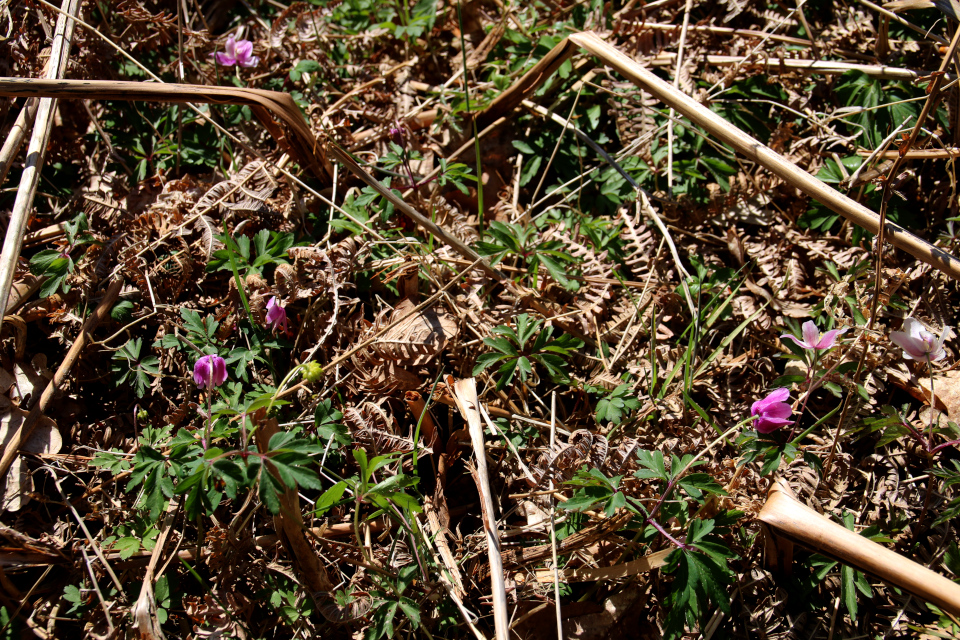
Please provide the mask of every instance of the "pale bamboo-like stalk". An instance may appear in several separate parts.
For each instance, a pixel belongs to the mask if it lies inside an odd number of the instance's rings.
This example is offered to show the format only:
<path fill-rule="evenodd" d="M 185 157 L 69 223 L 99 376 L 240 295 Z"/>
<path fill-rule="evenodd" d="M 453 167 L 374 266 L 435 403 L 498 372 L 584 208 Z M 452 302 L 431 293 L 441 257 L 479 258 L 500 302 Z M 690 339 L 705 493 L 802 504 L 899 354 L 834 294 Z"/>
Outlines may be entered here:
<path fill-rule="evenodd" d="M 39 100 L 31 98 L 23 106 L 0 151 L 0 184 L 4 183 L 14 159 L 18 154 L 27 131 L 34 123 L 39 105 Z"/>
<path fill-rule="evenodd" d="M 556 531 L 556 505 L 552 493 L 550 497 L 550 530 L 551 550 L 553 569 L 553 579 L 557 633 L 558 640 L 563 640 L 562 613 L 559 584 L 560 583 Z M 556 435 L 556 391 L 551 395 L 551 415 L 550 450 L 556 451 L 555 445 Z M 549 488 L 552 492 L 555 488 L 552 478 L 549 482 Z"/>
<path fill-rule="evenodd" d="M 758 518 L 772 535 L 767 551 L 785 551 L 788 557 L 790 543 L 795 543 L 900 587 L 921 599 L 930 602 L 954 615 L 960 615 L 960 586 L 947 578 L 897 553 L 834 522 L 798 501 L 787 483 L 781 479 L 773 485 Z M 784 540 L 789 543 L 784 545 L 778 540 Z"/>
<path fill-rule="evenodd" d="M 483 435 L 483 431 L 475 378 L 467 378 L 454 381 L 453 376 L 447 376 L 447 385 L 452 392 L 458 408 L 467 422 L 476 459 L 478 483 L 482 506 L 482 519 L 487 541 L 487 547 L 490 570 L 496 636 L 497 640 L 509 640 L 509 624 L 503 566 L 492 494 L 490 488 Z"/>
<path fill-rule="evenodd" d="M 879 216 L 864 206 L 845 196 L 808 173 L 713 112 L 705 106 L 671 86 L 643 67 L 636 61 L 601 39 L 596 33 L 588 31 L 569 36 L 570 41 L 580 46 L 642 88 L 751 160 L 848 220 L 874 234 L 879 232 Z M 956 279 L 960 279 L 960 259 L 910 233 L 897 224 L 887 221 L 885 225 L 885 233 L 889 242 L 920 260 L 937 268 Z"/>
<path fill-rule="evenodd" d="M 57 103 L 55 99 L 41 99 L 35 116 L 35 126 L 29 144 L 20 184 L 10 217 L 2 249 L 0 264 L 0 326 L 6 311 L 7 301 L 20 253 L 23 238 L 35 197 L 44 156 L 49 140 L 53 117 Z M 63 0 L 62 11 L 56 24 L 47 73 L 47 79 L 61 78 L 65 71 L 75 24 L 68 16 L 77 15 L 81 0 Z"/>
<path fill-rule="evenodd" d="M 780 58 L 776 57 L 759 57 L 754 60 L 744 61 L 743 56 L 707 55 L 701 60 L 707 65 L 725 67 L 739 64 L 744 68 L 760 67 L 772 72 L 783 70 L 791 72 L 816 73 L 828 75 L 840 75 L 853 70 L 869 76 L 882 79 L 916 81 L 925 76 L 924 72 L 898 67 L 818 60 Z M 657 67 L 675 65 L 678 54 L 670 52 L 664 52 L 651 59 L 650 64 Z M 953 79 L 948 76 L 945 80 Z"/>

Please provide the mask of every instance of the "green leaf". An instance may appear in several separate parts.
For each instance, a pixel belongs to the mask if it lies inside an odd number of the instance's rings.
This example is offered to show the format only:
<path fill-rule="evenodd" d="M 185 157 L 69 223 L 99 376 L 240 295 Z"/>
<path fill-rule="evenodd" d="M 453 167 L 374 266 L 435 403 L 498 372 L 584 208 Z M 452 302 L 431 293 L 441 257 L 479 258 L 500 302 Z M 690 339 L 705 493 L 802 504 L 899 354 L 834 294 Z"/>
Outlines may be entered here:
<path fill-rule="evenodd" d="M 121 559 L 125 560 L 128 559 L 140 550 L 141 544 L 139 539 L 132 537 L 124 537 L 116 541 L 114 545 L 114 549 L 119 552 Z"/>
<path fill-rule="evenodd" d="M 488 337 L 483 339 L 484 344 L 494 349 L 507 356 L 518 356 L 518 351 L 512 342 L 506 338 L 500 337 L 496 338 Z"/>
<path fill-rule="evenodd" d="M 471 375 L 476 376 L 490 366 L 508 357 L 504 355 L 496 353 L 486 353 L 479 355 Z"/>
<path fill-rule="evenodd" d="M 536 151 L 528 144 L 521 140 L 512 140 L 511 142 L 512 146 L 521 152 L 527 155 L 535 155 Z"/>
<path fill-rule="evenodd" d="M 401 597 L 398 603 L 399 607 L 411 622 L 414 629 L 418 628 L 420 625 L 420 613 L 416 603 L 408 598 Z"/>
<path fill-rule="evenodd" d="M 841 568 L 841 595 L 845 606 L 850 616 L 852 621 L 856 621 L 858 612 L 857 603 L 856 591 L 854 583 L 854 576 L 855 570 L 844 564 Z"/>
<path fill-rule="evenodd" d="M 589 508 L 598 502 L 605 500 L 611 495 L 610 491 L 603 487 L 589 486 L 579 490 L 568 500 L 559 505 L 559 508 L 570 511 L 583 511 Z"/>

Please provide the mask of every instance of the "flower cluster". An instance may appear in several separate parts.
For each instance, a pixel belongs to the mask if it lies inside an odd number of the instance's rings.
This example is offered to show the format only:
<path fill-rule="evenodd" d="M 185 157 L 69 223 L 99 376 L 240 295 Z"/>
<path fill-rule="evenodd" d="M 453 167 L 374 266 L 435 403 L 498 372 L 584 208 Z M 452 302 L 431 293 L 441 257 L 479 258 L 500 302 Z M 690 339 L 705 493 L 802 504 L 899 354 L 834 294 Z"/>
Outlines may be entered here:
<path fill-rule="evenodd" d="M 911 316 L 904 320 L 902 331 L 891 332 L 890 340 L 901 348 L 905 359 L 932 363 L 942 359 L 947 355 L 943 342 L 951 336 L 951 327 L 945 327 L 939 336 L 931 332 L 919 321 Z M 787 388 L 780 388 L 771 392 L 764 398 L 753 403 L 751 407 L 754 428 L 760 433 L 768 434 L 782 427 L 793 423 L 790 419 L 793 410 L 788 402 L 790 393 Z M 813 321 L 807 321 L 802 326 L 802 339 L 790 334 L 783 334 L 780 339 L 790 339 L 803 349 L 815 352 L 828 350 L 836 346 L 838 337 L 847 331 L 847 328 L 832 330 L 821 334 Z"/>

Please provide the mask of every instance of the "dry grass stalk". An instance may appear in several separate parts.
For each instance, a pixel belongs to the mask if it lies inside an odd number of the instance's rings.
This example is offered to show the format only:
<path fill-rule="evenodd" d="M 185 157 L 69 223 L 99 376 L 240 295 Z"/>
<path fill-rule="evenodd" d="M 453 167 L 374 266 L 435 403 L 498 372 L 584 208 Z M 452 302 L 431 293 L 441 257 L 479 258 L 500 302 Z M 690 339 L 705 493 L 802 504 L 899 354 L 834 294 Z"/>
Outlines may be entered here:
<path fill-rule="evenodd" d="M 960 585 L 903 556 L 853 532 L 821 515 L 798 501 L 787 483 L 781 479 L 772 488 L 758 518 L 766 527 L 767 534 L 798 544 L 896 585 L 954 615 L 960 615 Z M 778 542 L 773 541 L 778 547 L 783 548 Z M 789 553 L 789 545 L 784 549 Z"/>
<path fill-rule="evenodd" d="M 25 164 L 3 245 L 0 263 L 0 326 L 6 311 L 6 305 L 20 251 L 40 177 L 40 172 L 48 144 L 57 100 L 44 99 L 40 101 L 35 118 L 35 127 L 28 146 Z M 65 72 L 75 24 L 68 16 L 76 15 L 80 6 L 79 0 L 64 0 L 62 11 L 58 19 L 47 71 L 48 79 L 60 78 Z"/>
<path fill-rule="evenodd" d="M 476 459 L 477 483 L 481 497 L 483 526 L 486 534 L 494 612 L 496 634 L 497 640 L 509 640 L 509 625 L 503 567 L 492 493 L 490 487 L 480 412 L 475 379 L 471 377 L 454 381 L 451 375 L 447 380 L 448 388 L 452 389 L 457 406 L 468 425 Z"/>
<path fill-rule="evenodd" d="M 558 573 L 565 583 L 574 582 L 587 582 L 622 579 L 627 578 L 659 568 L 666 564 L 666 557 L 675 550 L 670 548 L 637 559 L 629 562 L 607 567 L 584 567 L 562 570 Z M 543 583 L 552 583 L 554 579 L 554 571 L 550 569 L 537 569 L 536 574 L 537 581 Z"/>
<path fill-rule="evenodd" d="M 801 72 L 830 75 L 839 75 L 853 71 L 881 79 L 916 81 L 924 77 L 924 73 L 904 68 L 829 61 L 779 58 L 760 58 L 744 62 L 742 56 L 708 55 L 703 59 L 707 65 L 725 67 L 739 64 L 745 68 L 762 68 L 770 72 L 776 72 L 781 69 L 797 72 Z M 650 61 L 651 66 L 673 66 L 678 55 L 671 53 L 663 53 Z"/>
<path fill-rule="evenodd" d="M 685 94 L 679 91 L 603 40 L 596 33 L 589 31 L 569 36 L 570 40 L 582 47 L 639 86 L 751 160 L 763 166 L 786 182 L 850 221 L 875 234 L 879 232 L 879 217 L 872 211 L 842 194 L 811 175 Z M 893 245 L 956 279 L 960 279 L 960 259 L 908 232 L 900 225 L 887 221 L 885 225 L 886 236 Z"/>
<path fill-rule="evenodd" d="M 462 600 L 466 597 L 462 576 L 453 553 L 447 541 L 446 528 L 442 526 L 435 506 L 431 497 L 427 495 L 424 499 L 424 509 L 433 539 L 443 564 L 449 573 L 452 581 L 452 586 L 455 594 Z"/>
<path fill-rule="evenodd" d="M 157 605 L 154 590 L 154 583 L 157 576 L 156 571 L 170 535 L 179 504 L 176 500 L 172 500 L 167 509 L 162 525 L 149 561 L 138 598 L 131 612 L 132 616 L 140 634 L 141 640 L 153 640 L 166 638 L 156 617 Z"/>
<path fill-rule="evenodd" d="M 258 89 L 166 83 L 130 82 L 125 81 L 45 80 L 14 78 L 0 78 L 0 95 L 8 97 L 52 97 L 64 99 L 80 99 L 146 101 L 185 104 L 207 103 L 212 104 L 233 104 L 250 106 L 254 114 L 277 141 L 286 148 L 295 159 L 309 169 L 318 178 L 327 180 L 330 174 L 322 165 L 319 144 L 290 95 L 286 93 Z M 279 122 L 286 125 L 291 135 L 287 135 L 268 114 L 273 114 Z"/>

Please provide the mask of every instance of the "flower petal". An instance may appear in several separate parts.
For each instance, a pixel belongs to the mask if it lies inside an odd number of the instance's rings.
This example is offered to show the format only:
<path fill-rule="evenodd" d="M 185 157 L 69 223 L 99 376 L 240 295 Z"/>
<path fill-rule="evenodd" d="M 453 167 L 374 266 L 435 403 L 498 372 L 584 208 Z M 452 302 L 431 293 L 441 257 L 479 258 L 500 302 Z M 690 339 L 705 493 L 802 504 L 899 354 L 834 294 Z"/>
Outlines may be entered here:
<path fill-rule="evenodd" d="M 837 337 L 846 332 L 849 328 L 843 328 L 841 329 L 836 329 L 829 331 L 824 334 L 816 345 L 816 349 L 825 350 L 832 348 L 835 344 Z"/>
<path fill-rule="evenodd" d="M 926 360 L 927 356 L 927 352 L 923 342 L 919 337 L 914 337 L 904 332 L 892 332 L 890 338 L 893 342 L 902 348 L 904 359 Z"/>
<path fill-rule="evenodd" d="M 783 402 L 787 400 L 790 396 L 790 392 L 788 388 L 779 388 L 770 393 L 763 401 L 770 402 Z"/>
<path fill-rule="evenodd" d="M 912 338 L 919 339 L 921 332 L 925 330 L 924 325 L 911 316 L 903 320 L 903 332 Z"/>
<path fill-rule="evenodd" d="M 764 415 L 765 418 L 770 419 L 788 419 L 792 413 L 792 409 L 790 405 L 786 403 L 777 403 L 768 408 Z"/>
<path fill-rule="evenodd" d="M 804 340 L 810 347 L 807 348 L 815 348 L 820 338 L 820 332 L 813 321 L 807 321 L 802 326 L 802 333 Z"/>
<path fill-rule="evenodd" d="M 813 349 L 814 347 L 806 342 L 799 339 L 795 336 L 791 334 L 782 334 L 780 339 L 790 339 L 794 341 L 798 346 L 804 349 Z"/>
<path fill-rule="evenodd" d="M 755 421 L 754 427 L 758 432 L 766 434 L 770 433 L 782 427 L 792 423 L 792 421 L 773 418 L 771 419 L 765 418 L 761 418 Z"/>

